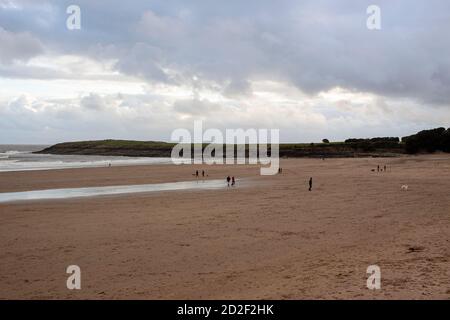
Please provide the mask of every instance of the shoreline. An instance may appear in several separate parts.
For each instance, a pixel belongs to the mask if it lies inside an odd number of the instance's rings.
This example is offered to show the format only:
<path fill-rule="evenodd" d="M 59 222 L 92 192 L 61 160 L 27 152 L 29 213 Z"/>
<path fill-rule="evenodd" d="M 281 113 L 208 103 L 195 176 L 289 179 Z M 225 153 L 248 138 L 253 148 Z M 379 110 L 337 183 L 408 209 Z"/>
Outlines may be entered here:
<path fill-rule="evenodd" d="M 247 177 L 255 175 L 259 175 L 259 165 L 216 165 L 212 166 L 204 165 L 196 165 L 154 164 L 149 165 L 130 165 L 106 167 L 72 168 L 44 170 L 18 171 L 12 171 L 0 172 L 0 192 L 14 192 L 38 190 L 68 188 L 96 187 L 133 185 L 157 183 L 167 183 L 183 181 L 193 181 L 197 180 L 193 174 L 197 170 L 205 170 L 209 176 L 205 180 L 220 179 L 225 179 L 229 172 L 235 172 L 240 177 Z"/>
<path fill-rule="evenodd" d="M 205 170 L 215 179 L 223 178 L 231 171 L 236 170 L 237 175 L 254 176 L 259 177 L 260 164 L 248 164 L 242 165 L 232 164 L 216 165 L 184 164 L 178 165 L 171 163 L 156 163 L 154 164 L 133 164 L 115 165 L 111 167 L 103 166 L 59 168 L 32 170 L 0 171 L 0 192 L 13 192 L 65 188 L 98 187 L 114 185 L 120 186 L 130 184 L 164 183 L 195 180 L 193 173 L 197 170 Z M 280 158 L 280 165 L 287 162 L 304 161 L 308 163 L 326 163 L 334 161 L 377 161 L 382 160 L 387 162 L 409 160 L 429 160 L 450 159 L 450 155 L 442 153 L 422 155 L 401 155 L 397 157 L 379 158 L 366 157 L 356 158 L 329 158 L 324 161 L 319 158 Z M 221 171 L 225 176 L 220 175 Z"/>

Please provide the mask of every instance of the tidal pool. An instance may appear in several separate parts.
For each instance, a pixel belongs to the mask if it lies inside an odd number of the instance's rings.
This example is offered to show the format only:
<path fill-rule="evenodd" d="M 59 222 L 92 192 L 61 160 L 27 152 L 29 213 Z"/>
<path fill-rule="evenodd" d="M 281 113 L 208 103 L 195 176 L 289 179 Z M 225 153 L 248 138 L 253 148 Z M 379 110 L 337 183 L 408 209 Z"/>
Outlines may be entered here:
<path fill-rule="evenodd" d="M 137 185 L 111 186 L 99 187 L 75 188 L 55 189 L 28 191 L 22 192 L 0 193 L 0 203 L 18 201 L 49 199 L 62 199 L 108 195 L 152 192 L 161 191 L 170 191 L 196 189 L 218 189 L 227 187 L 225 180 L 198 180 L 196 181 L 187 181 L 168 183 Z"/>

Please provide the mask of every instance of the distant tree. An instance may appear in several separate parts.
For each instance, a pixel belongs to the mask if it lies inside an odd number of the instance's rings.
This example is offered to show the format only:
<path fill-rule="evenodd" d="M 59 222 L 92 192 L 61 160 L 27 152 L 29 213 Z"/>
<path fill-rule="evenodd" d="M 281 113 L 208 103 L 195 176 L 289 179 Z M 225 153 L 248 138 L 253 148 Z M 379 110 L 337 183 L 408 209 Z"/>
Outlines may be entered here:
<path fill-rule="evenodd" d="M 327 139 L 323 139 L 322 142 L 327 144 L 331 142 Z"/>
<path fill-rule="evenodd" d="M 431 153 L 432 152 L 439 151 L 450 152 L 450 128 L 446 130 L 444 127 L 428 130 L 424 130 L 414 135 L 403 137 L 402 140 L 405 144 L 405 148 L 406 152 L 410 153 L 427 152 Z"/>

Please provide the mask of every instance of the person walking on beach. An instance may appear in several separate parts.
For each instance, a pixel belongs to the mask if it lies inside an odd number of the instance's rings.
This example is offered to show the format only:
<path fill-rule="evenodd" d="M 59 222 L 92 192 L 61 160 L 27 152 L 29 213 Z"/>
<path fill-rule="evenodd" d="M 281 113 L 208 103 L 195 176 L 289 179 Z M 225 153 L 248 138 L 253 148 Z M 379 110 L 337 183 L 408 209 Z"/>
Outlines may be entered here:
<path fill-rule="evenodd" d="M 197 169 L 196 172 L 196 174 L 195 174 L 197 178 L 199 177 L 199 173 Z"/>
<path fill-rule="evenodd" d="M 226 178 L 228 187 L 230 186 L 230 180 L 231 180 L 230 176 L 226 176 L 228 177 Z"/>
<path fill-rule="evenodd" d="M 380 170 L 380 166 L 378 164 L 377 168 L 377 172 L 381 171 Z"/>
<path fill-rule="evenodd" d="M 232 180 L 230 181 L 232 181 L 231 185 L 234 186 L 235 184 L 235 178 L 236 177 L 232 176 Z"/>
<path fill-rule="evenodd" d="M 312 189 L 312 177 L 310 177 L 309 182 L 309 191 L 313 190 Z"/>
<path fill-rule="evenodd" d="M 205 177 L 205 172 L 206 171 L 202 170 L 202 177 Z"/>

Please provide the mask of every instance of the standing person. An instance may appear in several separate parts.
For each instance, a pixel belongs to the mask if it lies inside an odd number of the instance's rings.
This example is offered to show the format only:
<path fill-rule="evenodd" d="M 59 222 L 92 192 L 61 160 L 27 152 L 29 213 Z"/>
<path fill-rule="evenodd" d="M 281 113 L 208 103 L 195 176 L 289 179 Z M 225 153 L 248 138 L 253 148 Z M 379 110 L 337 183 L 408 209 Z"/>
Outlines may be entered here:
<path fill-rule="evenodd" d="M 235 184 L 235 178 L 236 177 L 232 176 L 232 180 L 230 181 L 232 181 L 231 185 L 234 186 Z"/>
<path fill-rule="evenodd" d="M 231 181 L 230 176 L 226 176 L 228 177 L 226 178 L 228 187 L 230 186 L 230 179 Z"/>
<path fill-rule="evenodd" d="M 384 171 L 385 173 L 387 168 L 386 165 L 384 165 Z"/>
<path fill-rule="evenodd" d="M 202 177 L 205 177 L 205 172 L 206 171 L 202 170 Z"/>
<path fill-rule="evenodd" d="M 312 189 L 312 177 L 310 177 L 309 182 L 309 191 L 313 190 Z"/>
<path fill-rule="evenodd" d="M 380 170 L 380 166 L 378 164 L 377 168 L 377 172 L 381 171 Z"/>
<path fill-rule="evenodd" d="M 199 173 L 197 169 L 196 171 L 196 177 L 198 178 L 199 177 Z"/>

